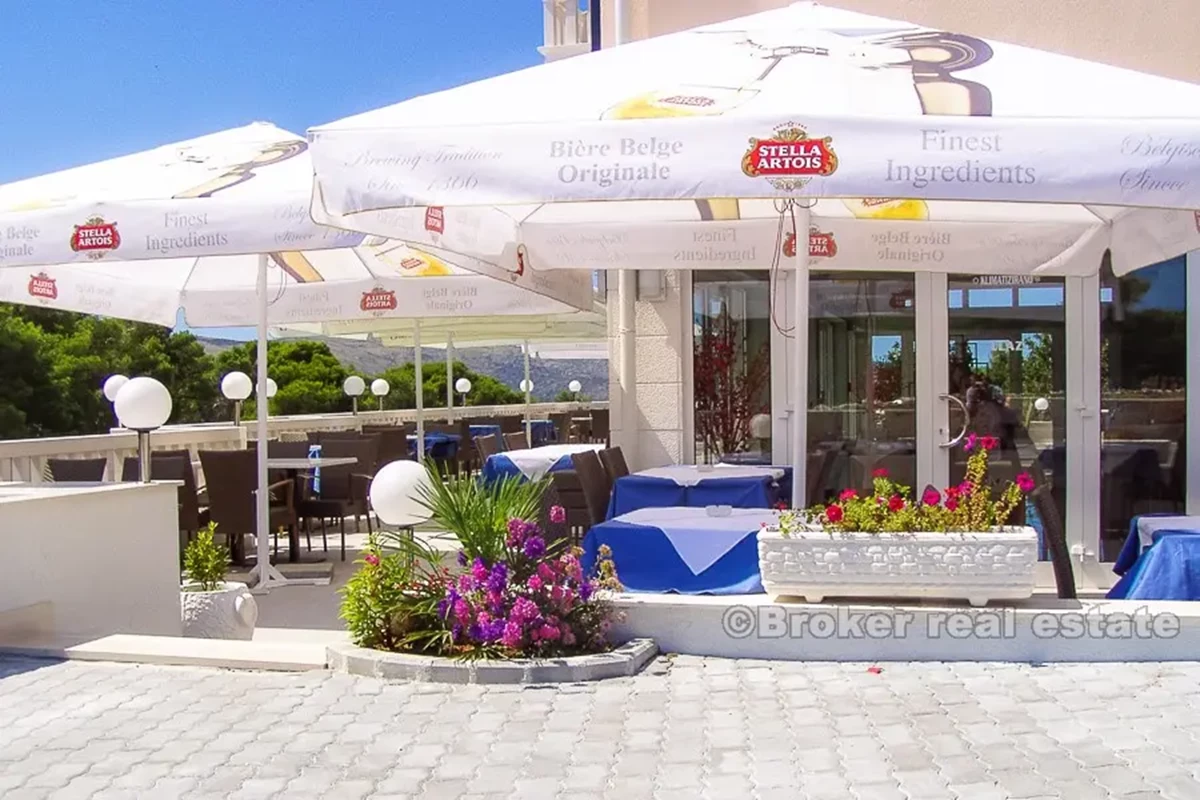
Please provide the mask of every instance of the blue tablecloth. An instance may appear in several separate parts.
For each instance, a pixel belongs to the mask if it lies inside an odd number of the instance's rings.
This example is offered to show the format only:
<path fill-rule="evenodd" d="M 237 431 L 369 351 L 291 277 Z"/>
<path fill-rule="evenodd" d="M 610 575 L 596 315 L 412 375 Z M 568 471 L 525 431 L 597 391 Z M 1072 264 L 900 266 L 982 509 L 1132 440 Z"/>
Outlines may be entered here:
<path fill-rule="evenodd" d="M 757 519 L 742 521 L 745 532 L 729 530 L 716 535 L 724 536 L 725 544 L 737 541 L 713 562 L 697 571 L 690 567 L 668 535 L 702 536 L 714 534 L 703 530 L 692 530 L 698 526 L 683 513 L 694 509 L 669 509 L 679 520 L 678 525 L 660 521 L 653 524 L 611 520 L 592 527 L 584 538 L 583 567 L 592 570 L 600 545 L 607 545 L 611 550 L 618 577 L 627 591 L 636 592 L 695 594 L 736 594 L 759 593 L 763 591 L 758 563 L 757 532 L 760 526 Z"/>
<path fill-rule="evenodd" d="M 457 434 L 451 434 L 432 432 L 426 432 L 425 437 L 425 452 L 427 457 L 448 460 L 456 458 L 460 439 Z M 410 454 L 415 455 L 416 451 L 416 435 L 409 435 L 408 444 Z"/>
<path fill-rule="evenodd" d="M 534 446 L 555 442 L 557 438 L 556 428 L 551 420 L 530 420 L 531 433 Z"/>
<path fill-rule="evenodd" d="M 502 436 L 501 426 L 497 424 L 473 424 L 469 426 L 470 437 L 474 438 L 494 435 L 497 436 Z"/>
<path fill-rule="evenodd" d="M 1141 539 L 1139 531 L 1139 520 L 1153 518 L 1178 517 L 1183 524 L 1170 524 L 1171 530 L 1184 531 L 1192 530 L 1198 520 L 1185 518 L 1177 512 L 1161 512 L 1163 513 L 1147 514 L 1136 516 L 1131 519 L 1128 535 L 1114 564 L 1113 571 L 1119 575 L 1125 575 L 1134 566 L 1142 552 Z"/>
<path fill-rule="evenodd" d="M 773 481 L 767 477 L 754 477 L 706 478 L 691 486 L 684 486 L 670 479 L 635 474 L 619 478 L 614 485 L 607 516 L 609 519 L 644 508 L 683 507 L 703 507 L 711 505 L 726 505 L 738 508 L 771 508 L 774 504 Z"/>
<path fill-rule="evenodd" d="M 485 461 L 481 471 L 481 476 L 484 482 L 491 482 L 507 477 L 525 478 L 524 473 L 505 455 L 502 453 L 489 456 Z M 553 472 L 574 469 L 570 454 L 559 457 L 547 470 Z"/>
<path fill-rule="evenodd" d="M 1153 533 L 1151 546 L 1140 555 L 1133 566 L 1105 596 L 1109 599 L 1148 600 L 1200 600 L 1200 531 L 1177 531 L 1164 529 Z"/>

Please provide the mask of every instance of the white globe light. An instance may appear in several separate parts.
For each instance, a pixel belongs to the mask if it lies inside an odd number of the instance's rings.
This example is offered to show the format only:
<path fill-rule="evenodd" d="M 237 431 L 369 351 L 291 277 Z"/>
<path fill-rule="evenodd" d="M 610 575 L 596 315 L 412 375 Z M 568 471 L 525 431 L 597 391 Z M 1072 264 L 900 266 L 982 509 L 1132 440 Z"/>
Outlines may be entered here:
<path fill-rule="evenodd" d="M 420 502 L 422 488 L 429 489 L 429 478 L 425 468 L 415 461 L 399 460 L 387 464 L 376 473 L 369 487 L 369 500 L 376 514 L 384 523 L 401 526 L 413 525 L 428 521 L 430 513 Z"/>
<path fill-rule="evenodd" d="M 377 378 L 372 383 L 370 388 L 373 395 L 377 397 L 386 396 L 390 391 L 390 384 L 385 379 Z"/>
<path fill-rule="evenodd" d="M 568 390 L 573 393 L 577 393 L 581 392 L 582 388 L 581 382 L 577 380 L 571 380 L 568 384 Z"/>
<path fill-rule="evenodd" d="M 165 424 L 170 416 L 173 405 L 170 393 L 162 383 L 150 377 L 136 377 L 125 383 L 117 393 L 114 403 L 116 415 L 121 424 L 128 429 L 147 431 L 158 428 Z"/>
<path fill-rule="evenodd" d="M 253 384 L 249 376 L 242 372 L 236 371 L 225 375 L 221 382 L 221 389 L 223 396 L 230 400 L 237 401 L 242 401 L 248 398 L 253 390 Z"/>
<path fill-rule="evenodd" d="M 103 385 L 103 393 L 107 400 L 114 402 L 118 392 L 123 385 L 128 382 L 129 378 L 123 375 L 117 374 L 107 378 Z"/>
<path fill-rule="evenodd" d="M 455 383 L 455 389 L 458 393 L 463 394 L 469 393 L 471 391 L 472 385 L 471 381 L 467 378 L 463 377 L 458 379 Z"/>
<path fill-rule="evenodd" d="M 533 388 L 533 384 L 531 380 L 522 379 L 519 385 L 520 390 L 527 393 L 532 392 Z"/>
<path fill-rule="evenodd" d="M 749 424 L 750 433 L 752 438 L 759 439 L 771 439 L 771 419 L 769 415 L 761 413 L 752 417 Z"/>
<path fill-rule="evenodd" d="M 351 376 L 344 380 L 343 388 L 346 395 L 353 397 L 361 396 L 365 390 L 365 381 L 360 376 Z"/>
<path fill-rule="evenodd" d="M 1044 397 L 1040 397 L 1035 400 L 1034 405 L 1035 409 L 1040 412 L 1044 412 L 1048 410 L 1050 404 L 1048 400 Z"/>
<path fill-rule="evenodd" d="M 273 379 L 267 378 L 267 387 L 266 389 L 268 398 L 273 398 L 277 394 L 278 388 L 277 383 Z"/>

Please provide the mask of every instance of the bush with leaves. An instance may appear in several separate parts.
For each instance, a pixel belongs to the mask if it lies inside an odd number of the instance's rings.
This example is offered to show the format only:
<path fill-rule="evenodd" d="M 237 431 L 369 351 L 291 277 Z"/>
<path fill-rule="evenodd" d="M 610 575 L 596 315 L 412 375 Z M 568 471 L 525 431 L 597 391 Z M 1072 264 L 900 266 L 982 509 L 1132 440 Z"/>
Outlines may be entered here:
<path fill-rule="evenodd" d="M 184 571 L 192 585 L 185 588 L 194 591 L 216 591 L 222 588 L 226 571 L 229 565 L 229 555 L 226 548 L 218 545 L 213 541 L 216 530 L 216 523 L 210 523 L 206 528 L 200 531 L 186 549 L 184 559 Z"/>

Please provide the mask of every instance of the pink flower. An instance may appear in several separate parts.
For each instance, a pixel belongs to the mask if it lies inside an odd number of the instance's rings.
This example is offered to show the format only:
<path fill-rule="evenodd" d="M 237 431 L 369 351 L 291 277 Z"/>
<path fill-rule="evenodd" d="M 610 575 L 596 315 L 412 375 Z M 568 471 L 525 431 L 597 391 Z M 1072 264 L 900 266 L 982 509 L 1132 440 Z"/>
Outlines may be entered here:
<path fill-rule="evenodd" d="M 470 605 L 462 598 L 456 600 L 453 607 L 454 615 L 461 620 L 469 619 L 470 615 Z"/>
<path fill-rule="evenodd" d="M 857 494 L 856 490 L 852 489 L 845 489 L 840 493 L 839 498 L 839 502 L 845 502 L 856 498 Z"/>
<path fill-rule="evenodd" d="M 509 621 L 505 626 L 501 638 L 501 644 L 507 648 L 516 649 L 520 647 L 523 637 L 523 631 L 520 623 L 513 621 Z"/>
<path fill-rule="evenodd" d="M 366 563 L 372 566 L 377 566 L 380 564 L 380 560 L 379 556 L 373 553 L 368 553 L 364 559 Z"/>
<path fill-rule="evenodd" d="M 872 477 L 878 479 L 883 478 L 887 478 L 889 474 L 888 468 L 878 468 L 872 471 Z"/>
<path fill-rule="evenodd" d="M 544 582 L 553 583 L 556 577 L 552 568 L 545 562 L 538 565 L 537 574 Z"/>
<path fill-rule="evenodd" d="M 958 500 L 953 497 L 949 497 L 945 503 L 945 508 L 950 511 L 955 511 L 959 506 Z"/>
<path fill-rule="evenodd" d="M 563 598 L 563 589 L 561 586 L 555 585 L 550 592 L 551 599 L 555 602 L 560 602 Z"/>
<path fill-rule="evenodd" d="M 963 445 L 964 452 L 973 450 L 976 445 L 978 436 L 974 433 L 970 433 L 967 437 Z"/>
<path fill-rule="evenodd" d="M 826 507 L 825 514 L 827 520 L 832 523 L 838 523 L 843 519 L 844 515 L 843 509 L 839 506 L 835 504 Z"/>
<path fill-rule="evenodd" d="M 565 523 L 566 519 L 566 513 L 564 508 L 559 505 L 553 505 L 549 511 L 549 516 L 550 522 L 557 524 Z"/>
<path fill-rule="evenodd" d="M 996 449 L 999 444 L 998 438 L 991 436 L 985 436 L 981 438 L 980 443 L 984 450 L 989 451 Z"/>
<path fill-rule="evenodd" d="M 964 498 L 971 495 L 973 488 L 972 484 L 968 481 L 965 481 L 957 487 L 959 495 Z"/>
<path fill-rule="evenodd" d="M 557 627 L 547 624 L 541 627 L 538 631 L 542 640 L 553 641 L 560 639 L 561 633 Z"/>
<path fill-rule="evenodd" d="M 1027 493 L 1032 492 L 1035 486 L 1032 476 L 1027 472 L 1022 472 L 1016 476 L 1016 483 L 1018 487 L 1022 492 Z"/>
<path fill-rule="evenodd" d="M 937 506 L 941 501 L 941 494 L 934 488 L 929 486 L 922 495 L 922 502 L 928 506 Z"/>
<path fill-rule="evenodd" d="M 888 502 L 888 509 L 893 512 L 898 512 L 903 509 L 905 504 L 903 498 L 899 495 L 892 495 Z"/>
<path fill-rule="evenodd" d="M 534 591 L 538 591 L 544 586 L 542 579 L 537 575 L 532 575 L 529 579 L 527 584 L 530 590 Z"/>
<path fill-rule="evenodd" d="M 574 646 L 577 642 L 576 638 L 569 628 L 563 631 L 561 640 L 563 645 L 569 647 Z"/>

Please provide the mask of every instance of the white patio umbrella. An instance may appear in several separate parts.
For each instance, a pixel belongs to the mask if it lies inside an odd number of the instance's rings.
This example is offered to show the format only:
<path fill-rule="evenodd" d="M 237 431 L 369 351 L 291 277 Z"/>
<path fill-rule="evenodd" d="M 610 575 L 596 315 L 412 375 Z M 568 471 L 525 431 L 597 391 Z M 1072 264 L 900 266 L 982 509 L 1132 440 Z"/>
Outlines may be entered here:
<path fill-rule="evenodd" d="M 1092 273 L 1108 249 L 1118 275 L 1200 246 L 1200 87 L 1089 62 L 807 3 L 569 59 L 430 95 L 310 130 L 316 176 L 313 216 L 322 221 L 481 257 L 505 268 L 693 266 L 700 261 L 790 263 L 796 268 L 795 301 L 799 314 L 808 307 L 807 268 L 836 242 L 841 266 L 991 272 Z M 794 497 L 804 484 L 807 325 L 795 326 Z M 621 281 L 622 388 L 632 401 L 630 282 Z M 781 256 L 789 232 L 809 234 L 809 245 Z M 765 255 L 744 252 L 742 236 L 768 244 Z"/>
<path fill-rule="evenodd" d="M 451 312 L 563 312 L 591 306 L 591 276 L 579 275 L 566 282 L 529 271 L 497 282 L 396 242 L 317 226 L 309 217 L 312 167 L 304 138 L 267 124 L 257 123 L 145 152 L 0 186 L 0 267 L 0 300 L 174 326 L 180 308 L 191 327 L 258 325 L 258 440 L 267 441 L 266 330 L 270 321 L 364 318 Z M 284 580 L 268 563 L 267 495 L 258 492 L 258 579 L 263 588 Z M 266 447 L 259 447 L 259 487 L 266 485 Z"/>

